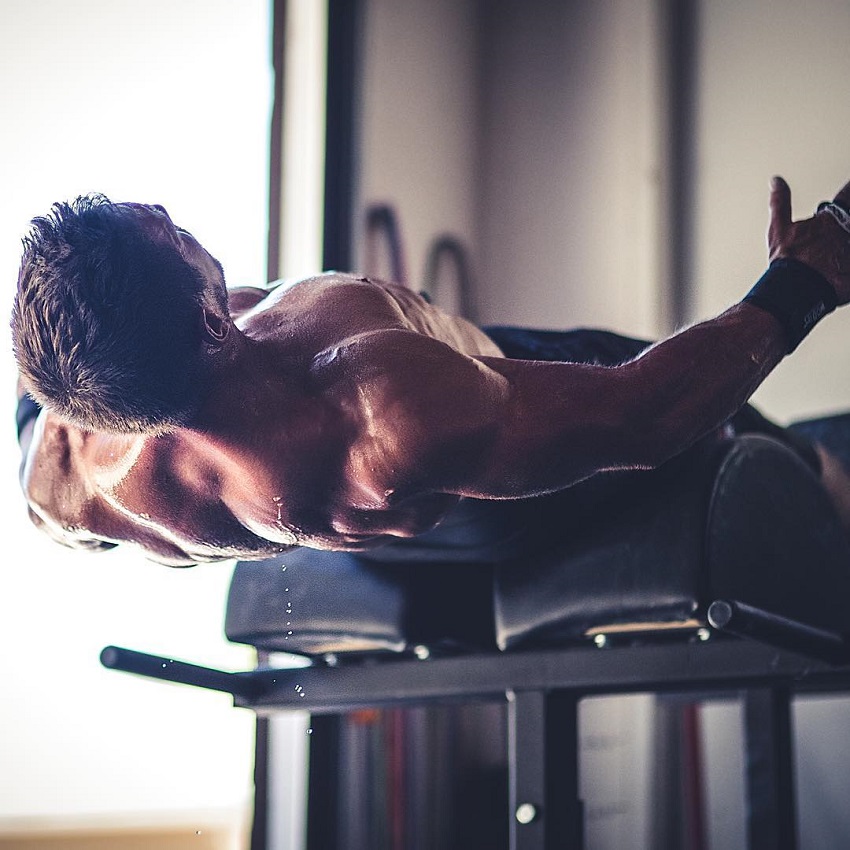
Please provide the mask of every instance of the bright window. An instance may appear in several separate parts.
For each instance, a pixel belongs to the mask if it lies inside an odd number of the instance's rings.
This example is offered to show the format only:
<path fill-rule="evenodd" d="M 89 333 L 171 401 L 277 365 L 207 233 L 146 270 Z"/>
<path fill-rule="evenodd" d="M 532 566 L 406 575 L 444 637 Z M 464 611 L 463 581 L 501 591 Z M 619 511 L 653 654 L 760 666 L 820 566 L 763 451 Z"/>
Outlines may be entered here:
<path fill-rule="evenodd" d="M 223 262 L 230 284 L 266 282 L 268 140 L 271 103 L 270 12 L 268 0 L 5 0 L 0 9 L 0 266 L 3 314 L 9 316 L 23 235 L 30 217 L 47 212 L 52 202 L 96 190 L 114 199 L 161 203 Z M 0 707 L 0 825 L 9 818 L 63 819 L 76 816 L 245 810 L 250 798 L 254 714 L 233 709 L 228 697 L 174 685 L 158 684 L 102 669 L 97 659 L 102 646 L 113 643 L 230 669 L 244 668 L 252 658 L 247 650 L 227 644 L 221 631 L 230 566 L 214 565 L 181 571 L 158 566 L 127 550 L 91 555 L 63 550 L 30 527 L 17 486 L 18 452 L 14 434 L 15 376 L 8 331 L 3 331 L 0 352 L 3 416 L 0 477 L 4 505 L 2 574 L 0 596 L 0 669 L 3 679 Z"/>

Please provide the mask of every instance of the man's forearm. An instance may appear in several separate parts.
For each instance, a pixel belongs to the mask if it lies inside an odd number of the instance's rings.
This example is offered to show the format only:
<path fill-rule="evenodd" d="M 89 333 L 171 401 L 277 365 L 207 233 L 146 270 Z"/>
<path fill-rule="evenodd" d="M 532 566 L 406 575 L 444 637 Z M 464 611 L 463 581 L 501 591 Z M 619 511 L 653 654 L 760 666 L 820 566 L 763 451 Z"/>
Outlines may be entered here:
<path fill-rule="evenodd" d="M 771 267 L 745 299 L 715 319 L 697 325 L 652 347 L 633 362 L 612 369 L 553 364 L 525 364 L 515 361 L 487 361 L 487 366 L 507 380 L 503 418 L 496 437 L 488 442 L 470 470 L 471 486 L 453 490 L 463 495 L 511 497 L 565 487 L 598 470 L 636 466 L 654 466 L 680 452 L 737 412 L 784 355 L 793 350 L 822 316 L 850 300 L 850 182 L 842 188 L 831 203 L 822 204 L 814 217 L 793 222 L 790 187 L 778 176 L 771 181 L 768 249 Z"/>
<path fill-rule="evenodd" d="M 780 324 L 771 314 L 745 303 L 739 303 L 714 319 L 697 324 L 651 347 L 633 362 L 622 367 L 643 399 L 635 419 L 642 447 L 635 447 L 639 456 L 645 452 L 645 465 L 655 466 L 676 455 L 734 415 L 748 400 L 758 387 L 788 352 L 786 336 Z"/>
<path fill-rule="evenodd" d="M 651 347 L 633 361 L 614 367 L 482 358 L 487 367 L 505 378 L 507 389 L 493 418 L 499 422 L 498 435 L 482 451 L 468 482 L 453 491 L 463 495 L 490 498 L 526 497 L 564 488 L 600 470 L 654 467 L 676 455 L 734 415 L 786 353 L 787 345 L 782 327 L 772 315 L 748 304 L 738 304 L 714 319 L 693 326 Z"/>

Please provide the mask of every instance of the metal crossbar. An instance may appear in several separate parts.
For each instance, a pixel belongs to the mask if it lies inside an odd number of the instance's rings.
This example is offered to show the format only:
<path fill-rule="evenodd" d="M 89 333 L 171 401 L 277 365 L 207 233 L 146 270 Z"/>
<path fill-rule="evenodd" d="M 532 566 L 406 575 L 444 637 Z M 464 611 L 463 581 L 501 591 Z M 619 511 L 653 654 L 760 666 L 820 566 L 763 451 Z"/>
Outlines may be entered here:
<path fill-rule="evenodd" d="M 339 714 L 356 709 L 454 701 L 508 701 L 510 798 L 510 850 L 549 850 L 582 847 L 583 816 L 578 783 L 578 703 L 587 696 L 644 692 L 713 695 L 742 694 L 745 706 L 750 850 L 797 848 L 790 700 L 795 693 L 850 691 L 850 666 L 844 637 L 781 618 L 735 602 L 717 601 L 709 609 L 709 620 L 716 630 L 708 641 L 694 633 L 689 640 L 621 645 L 611 641 L 556 648 L 448 657 L 364 659 L 331 665 L 318 661 L 308 668 L 264 668 L 232 673 L 116 647 L 106 647 L 100 658 L 107 667 L 174 682 L 180 682 L 230 693 L 235 704 L 265 715 L 289 709 L 306 710 L 316 715 Z M 724 636 L 723 629 L 750 639 Z"/>

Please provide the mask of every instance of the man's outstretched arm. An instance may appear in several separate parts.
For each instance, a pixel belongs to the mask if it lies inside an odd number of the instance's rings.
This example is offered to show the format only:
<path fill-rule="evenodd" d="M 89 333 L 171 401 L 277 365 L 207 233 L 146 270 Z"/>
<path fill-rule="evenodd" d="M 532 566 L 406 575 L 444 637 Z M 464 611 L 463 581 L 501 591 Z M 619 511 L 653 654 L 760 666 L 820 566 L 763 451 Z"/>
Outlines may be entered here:
<path fill-rule="evenodd" d="M 831 306 L 850 302 L 850 236 L 827 211 L 805 221 L 791 222 L 790 190 L 780 178 L 772 185 L 768 239 L 772 269 L 749 297 L 712 320 L 697 324 L 658 344 L 632 362 L 614 368 L 480 358 L 484 379 L 459 365 L 444 368 L 442 411 L 433 419 L 444 423 L 424 465 L 430 464 L 433 488 L 479 498 L 515 498 L 561 489 L 599 470 L 658 466 L 724 422 L 740 408 L 769 373 L 795 345 L 804 325 L 822 312 L 818 301 L 823 295 Z M 474 400 L 478 418 L 457 418 L 463 400 Z M 842 207 L 850 207 L 850 183 L 835 198 Z"/>

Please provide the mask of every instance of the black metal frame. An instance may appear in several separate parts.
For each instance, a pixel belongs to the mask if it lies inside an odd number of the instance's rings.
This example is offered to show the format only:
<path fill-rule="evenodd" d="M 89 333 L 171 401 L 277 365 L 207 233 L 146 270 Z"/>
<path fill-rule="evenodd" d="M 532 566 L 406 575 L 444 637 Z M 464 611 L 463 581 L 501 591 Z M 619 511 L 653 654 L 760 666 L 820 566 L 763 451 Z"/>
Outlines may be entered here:
<path fill-rule="evenodd" d="M 791 702 L 792 691 L 788 688 L 780 686 L 772 688 L 764 687 L 747 690 L 744 702 L 747 749 L 746 784 L 748 795 L 748 819 L 747 828 L 750 850 L 793 850 L 797 845 L 797 825 L 793 765 L 793 736 Z"/>
<path fill-rule="evenodd" d="M 708 631 L 693 633 L 685 640 L 595 647 L 591 643 L 560 648 L 449 657 L 386 659 L 289 669 L 259 668 L 253 671 L 230 673 L 110 646 L 101 653 L 104 666 L 166 680 L 182 682 L 231 693 L 237 706 L 253 709 L 261 716 L 287 709 L 308 710 L 315 715 L 338 715 L 353 709 L 460 700 L 507 700 L 509 712 L 510 850 L 545 850 L 582 847 L 583 818 L 578 781 L 578 703 L 586 696 L 643 692 L 719 694 L 742 693 L 745 705 L 747 754 L 748 828 L 750 850 L 793 850 L 797 847 L 795 793 L 793 780 L 791 698 L 796 693 L 850 691 L 850 666 L 843 638 L 733 602 L 714 603 L 715 637 L 707 641 Z M 721 628 L 728 626 L 757 640 L 741 640 L 722 634 Z"/>
<path fill-rule="evenodd" d="M 350 269 L 352 258 L 352 229 L 355 182 L 356 123 L 355 118 L 358 62 L 357 55 L 359 43 L 361 11 L 359 0 L 328 0 L 328 44 L 326 112 L 325 175 L 323 251 L 323 268 L 342 271 Z"/>

